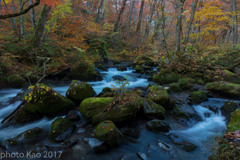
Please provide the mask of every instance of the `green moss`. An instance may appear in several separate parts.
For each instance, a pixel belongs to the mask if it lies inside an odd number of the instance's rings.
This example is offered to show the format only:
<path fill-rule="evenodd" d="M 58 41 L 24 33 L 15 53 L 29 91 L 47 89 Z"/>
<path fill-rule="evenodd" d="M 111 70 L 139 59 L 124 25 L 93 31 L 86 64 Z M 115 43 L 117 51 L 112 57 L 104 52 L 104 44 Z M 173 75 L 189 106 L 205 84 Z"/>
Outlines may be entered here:
<path fill-rule="evenodd" d="M 161 105 L 166 109 L 170 108 L 169 107 L 169 95 L 167 91 L 163 88 L 158 86 L 152 86 L 148 88 L 149 92 L 147 96 L 147 98 L 151 99 L 154 102 Z"/>
<path fill-rule="evenodd" d="M 139 65 L 136 65 L 135 68 L 136 72 L 139 73 L 144 73 L 144 69 Z"/>
<path fill-rule="evenodd" d="M 230 113 L 236 110 L 238 106 L 238 104 L 232 101 L 226 101 L 222 107 L 221 109 L 226 112 L 229 113 Z"/>
<path fill-rule="evenodd" d="M 96 96 L 96 92 L 94 90 L 91 85 L 85 82 L 81 82 L 79 81 L 73 80 L 70 85 L 70 86 L 67 91 L 66 93 L 66 97 L 74 101 L 75 102 L 79 103 L 83 100 L 90 97 L 94 97 Z"/>
<path fill-rule="evenodd" d="M 166 112 L 164 108 L 160 105 L 155 103 L 151 100 L 150 99 L 146 99 L 144 102 L 144 114 L 151 117 L 162 119 L 164 119 L 165 115 L 165 111 Z"/>
<path fill-rule="evenodd" d="M 226 81 L 234 83 L 238 83 L 239 84 L 240 83 L 240 79 L 237 75 L 230 71 L 225 69 L 224 72 L 223 79 Z"/>
<path fill-rule="evenodd" d="M 95 98 L 88 98 L 82 101 L 79 107 L 80 112 L 85 116 L 88 118 L 92 118 L 95 115 L 103 112 L 106 107 L 112 102 L 114 98 L 112 97 L 99 97 Z"/>
<path fill-rule="evenodd" d="M 95 134 L 97 138 L 103 141 L 109 145 L 111 146 L 115 146 L 119 144 L 123 139 L 124 137 L 120 130 L 118 129 L 112 121 L 108 120 L 101 122 L 97 127 L 95 131 Z"/>
<path fill-rule="evenodd" d="M 240 109 L 239 109 L 235 111 L 234 111 L 227 126 L 227 132 L 234 132 L 238 130 L 240 130 Z"/>
<path fill-rule="evenodd" d="M 70 100 L 61 95 L 53 90 L 51 89 L 53 88 L 47 87 L 48 86 L 38 84 L 38 85 L 33 88 L 29 93 L 25 95 L 25 99 L 26 101 L 17 114 L 16 119 L 17 123 L 22 123 L 30 121 L 36 118 L 40 118 L 45 115 L 54 115 L 60 112 L 69 110 L 73 108 L 74 108 L 74 103 Z"/>
<path fill-rule="evenodd" d="M 38 138 L 39 138 L 39 135 L 40 137 L 43 133 L 44 132 L 41 128 L 35 127 L 35 128 L 27 130 L 28 131 L 25 131 L 17 136 L 16 138 L 33 139 Z"/>
<path fill-rule="evenodd" d="M 70 70 L 70 78 L 84 81 L 100 80 L 102 79 L 100 75 L 96 70 L 94 64 L 92 64 L 84 62 L 79 62 L 72 66 L 72 68 Z"/>
<path fill-rule="evenodd" d="M 224 96 L 226 96 L 240 98 L 240 84 L 229 83 L 225 82 L 211 82 L 213 83 L 208 83 L 206 86 L 207 89 L 211 91 L 215 92 Z"/>
<path fill-rule="evenodd" d="M 8 145 L 13 146 L 15 146 L 19 144 L 19 141 L 15 139 L 8 139 L 6 140 L 8 144 Z"/>
<path fill-rule="evenodd" d="M 7 82 L 10 86 L 15 87 L 22 87 L 26 85 L 26 82 L 24 78 L 19 75 L 12 75 L 8 77 Z"/>
<path fill-rule="evenodd" d="M 166 70 L 161 70 L 159 73 L 153 76 L 153 81 L 159 84 L 167 84 L 177 82 L 180 77 L 179 75 L 173 72 L 170 72 Z"/>
<path fill-rule="evenodd" d="M 68 130 L 74 128 L 75 126 L 75 124 L 67 119 L 65 119 L 61 117 L 58 118 L 53 121 L 49 135 L 53 140 L 56 140 L 56 138 Z"/>
<path fill-rule="evenodd" d="M 171 83 L 169 87 L 170 87 L 170 91 L 177 92 L 181 92 L 182 90 L 179 86 L 179 84 L 177 83 Z"/>
<path fill-rule="evenodd" d="M 190 90 L 192 88 L 193 84 L 191 83 L 194 83 L 194 80 L 190 78 L 181 78 L 183 79 L 179 79 L 178 82 L 179 85 L 181 89 L 186 90 Z"/>
<path fill-rule="evenodd" d="M 208 98 L 207 97 L 207 96 L 205 91 L 193 91 L 195 92 L 191 92 L 190 95 L 192 99 L 193 102 L 196 103 L 200 103 Z"/>

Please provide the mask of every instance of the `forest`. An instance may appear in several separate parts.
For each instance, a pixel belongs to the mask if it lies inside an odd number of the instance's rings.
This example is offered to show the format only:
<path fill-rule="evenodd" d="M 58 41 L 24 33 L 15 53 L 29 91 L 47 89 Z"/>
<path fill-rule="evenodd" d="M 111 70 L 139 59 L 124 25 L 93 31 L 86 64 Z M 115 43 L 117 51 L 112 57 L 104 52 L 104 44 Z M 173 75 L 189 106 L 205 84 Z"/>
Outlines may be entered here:
<path fill-rule="evenodd" d="M 106 160 L 190 160 L 194 159 L 205 160 L 240 160 L 240 17 L 240 0 L 235 0 L 0 0 L 0 159 L 17 159 Z"/>

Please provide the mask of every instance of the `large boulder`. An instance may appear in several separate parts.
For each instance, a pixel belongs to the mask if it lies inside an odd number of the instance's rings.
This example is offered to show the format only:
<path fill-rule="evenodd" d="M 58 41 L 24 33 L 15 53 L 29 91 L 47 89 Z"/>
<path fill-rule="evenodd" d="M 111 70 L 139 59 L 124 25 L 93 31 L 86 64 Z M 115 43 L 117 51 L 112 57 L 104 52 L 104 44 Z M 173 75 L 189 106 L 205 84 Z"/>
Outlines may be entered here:
<path fill-rule="evenodd" d="M 223 96 L 238 98 L 240 98 L 240 84 L 231 83 L 225 82 L 211 82 L 213 83 L 208 83 L 206 86 L 207 89 Z"/>
<path fill-rule="evenodd" d="M 94 133 L 95 133 L 96 137 L 102 141 L 103 141 L 107 144 L 111 146 L 115 146 L 122 142 L 122 141 L 124 137 L 120 130 L 118 129 L 112 121 L 108 120 L 101 122 L 97 127 Z"/>
<path fill-rule="evenodd" d="M 75 128 L 75 124 L 71 121 L 67 119 L 60 117 L 58 118 L 53 121 L 49 135 L 52 140 L 59 142 L 61 142 L 67 139 L 72 133 Z"/>
<path fill-rule="evenodd" d="M 230 120 L 227 126 L 227 132 L 234 132 L 238 130 L 240 130 L 240 109 L 239 109 L 235 111 L 234 111 L 231 116 Z"/>
<path fill-rule="evenodd" d="M 163 88 L 158 86 L 152 86 L 148 88 L 148 92 L 149 90 L 147 97 L 148 98 L 152 100 L 154 102 L 161 105 L 166 109 L 169 109 L 169 100 L 170 100 L 168 92 Z"/>
<path fill-rule="evenodd" d="M 73 102 L 56 92 L 51 88 L 45 85 L 41 84 L 37 84 L 29 93 L 25 95 L 25 102 L 22 107 L 21 107 L 17 113 L 15 118 L 17 123 L 23 123 L 38 119 L 44 116 L 53 116 L 57 114 L 65 112 L 72 109 L 75 106 Z"/>
<path fill-rule="evenodd" d="M 181 78 L 183 79 L 179 79 L 178 82 L 180 88 L 184 90 L 190 90 L 193 86 L 194 80 L 190 78 Z"/>
<path fill-rule="evenodd" d="M 46 134 L 47 135 L 43 129 L 36 127 L 35 128 L 27 130 L 21 133 L 17 136 L 13 138 L 7 140 L 8 144 L 10 145 L 25 144 L 23 145 L 31 144 L 31 145 L 36 143 L 45 138 Z"/>
<path fill-rule="evenodd" d="M 85 81 L 91 81 L 102 80 L 102 78 L 100 74 L 95 68 L 94 64 L 90 64 L 85 62 L 79 62 L 72 66 L 71 70 L 70 68 L 70 73 L 69 75 L 71 79 L 73 79 Z"/>
<path fill-rule="evenodd" d="M 182 149 L 188 152 L 194 151 L 197 147 L 197 146 L 184 140 L 178 136 L 172 133 L 171 132 L 168 136 L 172 141 L 173 143 L 182 147 Z"/>
<path fill-rule="evenodd" d="M 153 80 L 155 83 L 162 84 L 168 84 L 172 83 L 177 82 L 180 77 L 177 73 L 169 71 L 165 69 L 162 69 L 158 72 L 160 73 L 158 73 L 153 76 Z"/>
<path fill-rule="evenodd" d="M 128 120 L 135 117 L 136 113 L 139 111 L 142 106 L 142 99 L 138 94 L 134 93 L 128 93 L 130 94 L 125 93 L 115 98 L 109 97 L 88 98 L 86 99 L 80 104 L 79 109 L 82 114 L 88 118 L 89 118 L 95 123 L 99 122 L 103 120 L 111 120 L 115 122 L 120 122 Z"/>
<path fill-rule="evenodd" d="M 226 101 L 222 107 L 221 106 L 221 111 L 223 115 L 224 115 L 227 120 L 228 122 L 230 118 L 232 113 L 233 112 L 237 109 L 239 104 L 235 102 L 231 101 Z"/>
<path fill-rule="evenodd" d="M 160 105 L 155 103 L 151 100 L 149 99 L 145 99 L 143 102 L 143 109 L 144 113 L 147 117 L 160 119 L 164 119 L 165 117 L 165 109 Z"/>
<path fill-rule="evenodd" d="M 90 84 L 88 84 L 88 83 L 75 80 L 73 80 L 70 85 L 70 86 L 67 91 L 66 93 L 66 97 L 77 103 L 79 103 L 83 100 L 90 97 L 95 97 L 96 95 L 96 93 Z"/>
<path fill-rule="evenodd" d="M 7 79 L 8 86 L 9 84 L 11 87 L 15 87 L 19 88 L 17 87 L 22 87 L 26 85 L 27 83 L 23 77 L 17 74 L 18 75 L 10 75 Z"/>
<path fill-rule="evenodd" d="M 200 103 L 208 98 L 207 97 L 207 96 L 205 91 L 199 90 L 201 91 L 194 91 L 190 93 L 190 96 L 194 104 L 195 103 Z"/>
<path fill-rule="evenodd" d="M 107 87 L 103 88 L 103 90 L 96 96 L 99 97 L 116 97 L 114 96 L 118 95 L 116 91 L 108 87 Z"/>
<path fill-rule="evenodd" d="M 170 126 L 169 125 L 166 121 L 160 120 L 154 119 L 156 120 L 152 120 L 146 123 L 146 125 L 147 129 L 151 130 L 156 131 L 168 132 L 170 130 Z"/>

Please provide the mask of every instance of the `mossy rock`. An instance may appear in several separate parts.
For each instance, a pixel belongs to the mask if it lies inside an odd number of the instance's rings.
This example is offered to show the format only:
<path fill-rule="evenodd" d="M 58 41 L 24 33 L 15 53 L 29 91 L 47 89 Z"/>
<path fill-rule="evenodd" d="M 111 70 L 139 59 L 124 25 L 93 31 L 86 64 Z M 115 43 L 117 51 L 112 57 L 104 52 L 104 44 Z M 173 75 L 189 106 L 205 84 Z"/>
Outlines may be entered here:
<path fill-rule="evenodd" d="M 170 72 L 167 70 L 162 69 L 161 71 L 153 76 L 153 80 L 155 83 L 162 84 L 168 84 L 172 83 L 177 82 L 180 77 L 179 75 L 173 72 Z"/>
<path fill-rule="evenodd" d="M 96 95 L 96 93 L 90 84 L 88 84 L 88 83 L 75 80 L 73 80 L 70 85 L 70 86 L 67 91 L 66 93 L 66 97 L 70 99 L 79 104 L 82 101 L 87 98 L 91 97 L 95 97 Z"/>
<path fill-rule="evenodd" d="M 134 65 L 139 65 L 139 66 L 143 65 L 148 66 L 156 66 L 156 64 L 153 60 L 153 59 L 148 56 L 144 55 L 143 55 L 136 57 L 136 58 L 134 62 Z"/>
<path fill-rule="evenodd" d="M 103 71 L 107 71 L 108 69 L 102 64 L 100 63 L 96 65 L 97 68 L 103 70 Z"/>
<path fill-rule="evenodd" d="M 124 137 L 120 130 L 117 128 L 113 122 L 109 120 L 104 120 L 106 121 L 101 122 L 97 127 L 94 133 L 95 133 L 96 137 L 102 141 L 103 141 L 107 144 L 111 146 L 115 146 L 121 143 L 122 142 Z"/>
<path fill-rule="evenodd" d="M 180 88 L 184 90 L 191 90 L 193 86 L 194 80 L 190 78 L 181 78 L 183 79 L 179 79 L 178 82 Z"/>
<path fill-rule="evenodd" d="M 240 130 L 240 109 L 239 109 L 235 111 L 234 111 L 232 115 L 231 116 L 230 120 L 227 126 L 227 132 L 234 132 L 238 130 Z"/>
<path fill-rule="evenodd" d="M 181 92 L 182 90 L 179 85 L 178 83 L 172 83 L 168 86 L 170 87 L 169 90 L 175 92 Z"/>
<path fill-rule="evenodd" d="M 103 112 L 108 105 L 112 102 L 114 98 L 112 97 L 97 97 L 95 98 L 87 98 L 81 102 L 80 106 L 79 107 L 80 112 L 85 116 L 90 119 L 95 115 L 96 115 Z"/>
<path fill-rule="evenodd" d="M 207 96 L 205 91 L 194 91 L 190 93 L 190 97 L 192 98 L 193 103 L 200 103 L 208 98 L 207 97 Z"/>
<path fill-rule="evenodd" d="M 98 97 L 115 97 L 117 94 L 118 96 L 117 92 L 108 87 L 107 87 L 103 88 L 103 89 L 98 95 Z"/>
<path fill-rule="evenodd" d="M 150 121 L 146 123 L 146 125 L 147 129 L 151 130 L 156 131 L 168 132 L 170 129 L 170 127 L 166 121 L 160 120 L 155 120 L 157 119 Z"/>
<path fill-rule="evenodd" d="M 135 67 L 135 71 L 138 73 L 144 73 L 144 70 L 140 65 L 136 65 Z"/>
<path fill-rule="evenodd" d="M 59 142 L 61 142 L 67 139 L 72 133 L 75 127 L 75 124 L 71 121 L 67 119 L 60 117 L 58 118 L 53 121 L 49 135 L 52 140 Z"/>
<path fill-rule="evenodd" d="M 12 87 L 18 87 L 16 88 L 21 87 L 22 87 L 26 85 L 27 83 L 23 77 L 19 75 L 10 75 L 7 79 L 8 86 L 9 85 Z"/>
<path fill-rule="evenodd" d="M 164 108 L 165 107 L 163 107 L 160 105 L 155 103 L 151 100 L 149 99 L 145 99 L 143 103 L 143 109 L 144 113 L 147 117 L 160 119 L 164 119 L 165 117 L 165 112 L 166 112 Z"/>
<path fill-rule="evenodd" d="M 70 76 L 71 79 L 73 79 L 85 81 L 91 81 L 102 80 L 102 78 L 100 74 L 95 68 L 94 64 L 92 64 L 84 62 L 79 62 L 77 63 L 71 67 L 69 76 Z"/>
<path fill-rule="evenodd" d="M 208 83 L 206 86 L 207 89 L 223 96 L 238 98 L 240 98 L 240 84 L 231 83 L 225 82 L 211 82 L 213 83 Z"/>
<path fill-rule="evenodd" d="M 230 101 L 226 101 L 222 107 L 221 110 L 228 113 L 234 112 L 237 108 L 238 107 L 238 103 L 234 102 L 229 100 Z"/>
<path fill-rule="evenodd" d="M 236 83 L 240 84 L 240 80 L 239 76 L 238 76 L 234 73 L 226 69 L 225 68 L 223 77 L 224 81 L 233 82 L 231 83 Z"/>
<path fill-rule="evenodd" d="M 25 102 L 21 108 L 19 110 L 15 118 L 17 123 L 23 123 L 38 119 L 44 116 L 53 116 L 62 112 L 65 112 L 74 108 L 74 103 L 69 99 L 68 99 L 56 92 L 51 88 L 42 84 L 37 84 L 29 93 L 25 95 Z"/>
<path fill-rule="evenodd" d="M 115 122 L 123 122 L 135 117 L 136 113 L 141 109 L 142 105 L 142 99 L 138 94 L 134 93 L 126 93 L 115 98 L 111 97 L 106 97 L 88 98 L 83 101 L 82 102 L 79 107 L 80 112 L 85 116 L 90 119 L 91 119 L 94 124 L 103 120 L 111 120 Z M 108 109 L 106 108 L 109 107 Z"/>
<path fill-rule="evenodd" d="M 154 102 L 161 105 L 166 109 L 169 109 L 169 100 L 170 100 L 168 92 L 163 88 L 158 86 L 152 86 L 148 88 L 149 92 L 147 96 L 147 98 L 151 99 Z"/>
<path fill-rule="evenodd" d="M 115 123 L 117 123 L 127 121 L 132 119 L 135 118 L 135 117 L 137 113 L 143 106 L 143 100 L 141 96 L 140 98 L 140 95 L 134 92 L 129 92 L 131 93 L 125 93 L 115 98 L 114 101 L 116 103 L 113 103 L 108 111 L 100 113 L 94 116 L 93 115 L 92 121 L 95 123 L 99 122 L 103 120 L 111 120 Z"/>

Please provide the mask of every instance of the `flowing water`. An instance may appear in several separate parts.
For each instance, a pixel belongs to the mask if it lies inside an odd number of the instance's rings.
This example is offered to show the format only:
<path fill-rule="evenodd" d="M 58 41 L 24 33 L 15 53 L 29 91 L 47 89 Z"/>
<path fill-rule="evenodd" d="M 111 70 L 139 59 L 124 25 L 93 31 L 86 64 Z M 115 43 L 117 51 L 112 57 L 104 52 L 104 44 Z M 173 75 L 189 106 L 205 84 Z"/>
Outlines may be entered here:
<path fill-rule="evenodd" d="M 119 155 L 127 156 L 128 159 L 138 159 L 136 155 L 137 152 L 145 153 L 149 159 L 157 160 L 158 159 L 170 159 L 185 160 L 196 159 L 196 155 L 198 160 L 205 159 L 209 156 L 211 147 L 213 146 L 215 137 L 223 134 L 226 127 L 225 118 L 221 115 L 220 108 L 227 99 L 210 98 L 209 100 L 199 105 L 192 106 L 202 119 L 203 120 L 188 128 L 178 128 L 177 125 L 169 125 L 172 127 L 171 132 L 192 143 L 199 147 L 194 151 L 189 153 L 184 151 L 178 146 L 174 145 L 167 137 L 165 133 L 157 133 L 151 132 L 145 129 L 145 125 L 140 122 L 139 123 L 140 136 L 137 142 L 133 143 L 127 143 L 122 145 L 118 148 L 112 150 L 105 154 L 94 154 L 89 156 L 89 159 L 110 159 L 119 158 Z M 132 72 L 135 71 L 130 68 L 126 71 L 119 71 L 115 68 L 109 68 L 108 71 L 102 71 L 103 79 L 102 81 L 90 82 L 97 94 L 101 92 L 104 87 L 108 87 L 112 88 L 121 86 L 120 82 L 113 81 L 112 76 L 117 75 L 124 76 L 128 81 L 127 87 L 131 88 L 140 87 L 147 87 L 150 82 L 145 78 L 141 78 L 139 74 Z M 49 130 L 52 122 L 54 119 L 43 118 L 43 119 L 24 125 L 11 126 L 3 128 L 0 125 L 0 140 L 3 141 L 9 138 L 11 138 L 28 129 L 36 127 L 45 128 L 43 129 Z M 18 89 L 2 89 L 0 92 L 0 122 L 22 102 L 19 101 L 10 101 L 22 90 Z M 51 84 L 50 86 L 60 94 L 65 95 L 66 92 L 71 82 L 67 82 L 65 83 Z M 172 146 L 172 152 L 164 151 L 158 144 L 159 140 Z M 207 108 L 210 105 L 219 108 L 216 113 Z"/>

